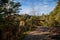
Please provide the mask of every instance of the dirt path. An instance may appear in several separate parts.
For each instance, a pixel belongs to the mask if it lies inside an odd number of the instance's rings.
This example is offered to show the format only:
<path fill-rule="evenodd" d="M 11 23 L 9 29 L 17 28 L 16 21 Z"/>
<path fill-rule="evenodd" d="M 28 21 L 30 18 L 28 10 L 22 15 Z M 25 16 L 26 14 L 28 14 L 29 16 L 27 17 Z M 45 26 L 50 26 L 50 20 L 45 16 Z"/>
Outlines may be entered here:
<path fill-rule="evenodd" d="M 29 32 L 25 37 L 24 40 L 47 40 L 48 38 L 48 36 L 49 32 L 43 32 L 35 31 L 31 31 L 33 32 Z"/>
<path fill-rule="evenodd" d="M 33 32 L 29 32 L 28 34 L 33 35 L 41 35 L 50 34 L 50 32 L 43 32 L 35 31 L 31 31 Z"/>

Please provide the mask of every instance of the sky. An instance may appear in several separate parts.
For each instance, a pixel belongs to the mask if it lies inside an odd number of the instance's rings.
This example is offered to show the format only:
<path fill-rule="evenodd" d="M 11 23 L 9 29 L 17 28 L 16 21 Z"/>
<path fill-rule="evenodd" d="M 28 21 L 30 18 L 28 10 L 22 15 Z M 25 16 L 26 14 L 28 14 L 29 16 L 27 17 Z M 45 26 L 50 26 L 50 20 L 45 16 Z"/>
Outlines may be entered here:
<path fill-rule="evenodd" d="M 22 6 L 21 5 L 22 11 L 21 9 L 19 14 L 23 14 L 36 15 L 40 15 L 44 13 L 45 14 L 49 14 L 53 9 L 54 11 L 55 6 L 56 7 L 58 0 L 15 0 L 16 2 L 20 2 Z"/>

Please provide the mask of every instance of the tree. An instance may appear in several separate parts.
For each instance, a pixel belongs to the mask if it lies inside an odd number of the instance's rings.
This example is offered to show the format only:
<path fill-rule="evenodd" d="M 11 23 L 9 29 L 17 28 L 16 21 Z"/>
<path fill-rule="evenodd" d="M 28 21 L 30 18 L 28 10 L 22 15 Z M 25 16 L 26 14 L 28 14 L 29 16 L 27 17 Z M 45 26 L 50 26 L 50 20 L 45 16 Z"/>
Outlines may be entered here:
<path fill-rule="evenodd" d="M 0 18 L 1 20 L 0 20 L 0 30 L 2 30 L 3 33 L 2 33 L 3 37 L 6 37 L 5 39 L 4 38 L 2 38 L 2 40 L 14 40 L 14 37 L 16 37 L 17 29 L 19 27 L 18 22 L 19 20 L 17 19 L 17 16 L 14 15 L 11 15 L 11 14 L 14 14 L 19 12 L 20 6 L 22 5 L 19 2 L 14 2 L 13 0 L 0 0 Z M 7 35 L 10 35 L 12 37 L 9 39 L 7 38 Z M 2 21 L 2 19 L 4 20 Z M 6 36 L 3 36 L 6 35 Z M 13 36 L 15 36 L 13 37 Z M 15 39 L 15 40 L 17 40 Z M 9 37 L 9 36 L 8 36 Z"/>
<path fill-rule="evenodd" d="M 9 14 L 20 12 L 19 11 L 20 8 L 18 8 L 22 5 L 18 2 L 14 2 L 13 0 L 0 0 L 0 13 Z"/>
<path fill-rule="evenodd" d="M 60 13 L 59 9 L 60 11 L 60 0 L 58 0 L 57 4 L 55 8 L 50 14 L 50 15 L 54 16 L 58 14 L 59 11 Z"/>
<path fill-rule="evenodd" d="M 60 0 L 58 0 L 57 4 L 55 8 L 50 14 L 51 18 L 52 16 L 56 22 L 60 25 L 60 20 L 59 22 L 60 18 L 60 15 L 59 17 L 60 13 Z M 55 24 L 55 23 L 54 22 L 54 24 Z"/>
<path fill-rule="evenodd" d="M 39 24 L 39 20 L 38 16 L 31 16 L 30 18 L 26 20 L 26 25 L 29 27 L 26 27 L 30 29 L 28 30 L 35 30 Z"/>
<path fill-rule="evenodd" d="M 41 26 L 45 26 L 46 24 L 46 17 L 48 17 L 44 14 L 43 13 L 41 17 L 40 15 L 40 24 Z"/>

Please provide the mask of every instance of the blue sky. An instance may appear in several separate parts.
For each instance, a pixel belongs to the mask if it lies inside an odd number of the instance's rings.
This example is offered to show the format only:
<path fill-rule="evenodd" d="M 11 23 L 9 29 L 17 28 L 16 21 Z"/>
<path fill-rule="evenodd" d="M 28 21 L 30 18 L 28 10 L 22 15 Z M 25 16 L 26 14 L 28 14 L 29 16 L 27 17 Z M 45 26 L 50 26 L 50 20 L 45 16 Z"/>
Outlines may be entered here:
<path fill-rule="evenodd" d="M 22 6 L 21 7 L 22 9 L 19 14 L 23 14 L 36 15 L 41 15 L 42 13 L 47 14 L 52 11 L 55 7 L 58 0 L 16 0 L 14 1 L 20 2 Z"/>

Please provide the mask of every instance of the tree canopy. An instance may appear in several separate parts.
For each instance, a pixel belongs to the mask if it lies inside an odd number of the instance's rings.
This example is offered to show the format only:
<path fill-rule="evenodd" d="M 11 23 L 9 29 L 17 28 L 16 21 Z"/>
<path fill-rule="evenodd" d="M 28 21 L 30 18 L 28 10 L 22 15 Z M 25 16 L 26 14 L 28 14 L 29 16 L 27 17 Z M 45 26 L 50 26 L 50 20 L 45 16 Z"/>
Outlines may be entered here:
<path fill-rule="evenodd" d="M 20 8 L 21 4 L 19 2 L 15 2 L 12 0 L 0 0 L 0 13 L 9 14 L 15 13 L 20 12 L 18 11 L 22 8 Z"/>

